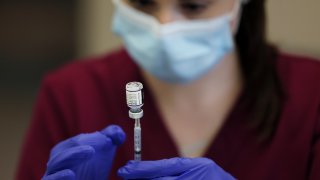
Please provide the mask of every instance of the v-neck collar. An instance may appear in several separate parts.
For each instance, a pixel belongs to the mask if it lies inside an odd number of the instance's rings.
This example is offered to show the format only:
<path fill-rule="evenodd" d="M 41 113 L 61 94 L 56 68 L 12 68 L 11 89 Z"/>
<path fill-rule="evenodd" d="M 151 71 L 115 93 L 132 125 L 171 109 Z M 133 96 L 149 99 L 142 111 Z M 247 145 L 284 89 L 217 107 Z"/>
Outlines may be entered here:
<path fill-rule="evenodd" d="M 236 156 L 239 148 L 243 142 L 239 136 L 241 136 L 239 125 L 243 118 L 243 103 L 244 95 L 245 94 L 241 93 L 235 102 L 228 115 L 226 120 L 220 129 L 215 138 L 211 141 L 209 146 L 205 153 L 204 152 L 204 157 L 210 158 L 215 161 L 218 161 L 224 165 L 222 166 L 228 166 Z M 143 142 L 146 143 L 150 143 L 155 146 L 152 154 L 144 154 L 144 157 L 151 160 L 156 156 L 160 159 L 164 158 L 177 157 L 179 156 L 178 148 L 164 123 L 163 118 L 156 103 L 155 99 L 151 91 L 141 77 L 141 81 L 145 84 L 144 88 L 145 98 L 144 113 L 145 119 L 148 119 L 144 122 L 148 129 L 144 129 L 145 134 L 155 134 L 155 137 L 144 137 Z"/>

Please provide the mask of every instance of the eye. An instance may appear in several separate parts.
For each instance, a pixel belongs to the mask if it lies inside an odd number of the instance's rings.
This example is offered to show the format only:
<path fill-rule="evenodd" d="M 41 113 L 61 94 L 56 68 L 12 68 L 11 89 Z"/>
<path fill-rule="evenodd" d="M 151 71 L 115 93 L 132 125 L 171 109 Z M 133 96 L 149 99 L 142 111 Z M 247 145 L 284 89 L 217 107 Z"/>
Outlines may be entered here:
<path fill-rule="evenodd" d="M 149 8 L 155 5 L 155 2 L 152 0 L 129 0 L 130 4 L 134 7 L 138 9 L 139 9 Z"/>
<path fill-rule="evenodd" d="M 206 3 L 192 2 L 184 2 L 186 3 L 181 3 L 181 5 L 180 5 L 182 10 L 186 13 L 199 13 L 203 11 L 207 8 L 207 4 Z"/>

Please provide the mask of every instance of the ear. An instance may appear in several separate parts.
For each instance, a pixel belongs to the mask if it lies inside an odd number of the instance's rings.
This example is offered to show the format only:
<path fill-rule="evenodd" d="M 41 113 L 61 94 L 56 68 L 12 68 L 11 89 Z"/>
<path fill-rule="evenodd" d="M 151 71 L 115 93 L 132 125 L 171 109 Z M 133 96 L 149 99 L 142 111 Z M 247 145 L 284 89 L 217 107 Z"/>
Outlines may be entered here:
<path fill-rule="evenodd" d="M 240 25 L 241 19 L 241 14 L 239 14 L 236 18 L 230 21 L 230 28 L 233 35 L 234 36 L 236 36 L 237 33 Z"/>
<path fill-rule="evenodd" d="M 232 12 L 230 24 L 230 28 L 232 32 L 232 33 L 234 37 L 237 33 L 241 22 L 242 16 L 242 12 L 243 6 L 249 2 L 251 1 L 249 0 L 235 0 L 234 3 L 235 3 L 234 8 Z"/>

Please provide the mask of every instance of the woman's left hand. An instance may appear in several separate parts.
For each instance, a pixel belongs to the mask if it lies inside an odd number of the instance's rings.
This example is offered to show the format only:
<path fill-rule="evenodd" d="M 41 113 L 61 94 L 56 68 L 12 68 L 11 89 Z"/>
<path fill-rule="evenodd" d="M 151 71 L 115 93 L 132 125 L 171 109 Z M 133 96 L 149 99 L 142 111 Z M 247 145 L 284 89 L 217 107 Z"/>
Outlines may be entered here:
<path fill-rule="evenodd" d="M 174 158 L 170 159 L 167 159 L 155 161 L 130 161 L 123 167 L 118 170 L 118 175 L 124 179 L 145 179 L 168 180 L 176 180 L 180 179 L 187 180 L 206 180 L 210 179 L 217 180 L 234 180 L 235 178 L 225 171 L 215 163 L 211 160 L 206 158 Z"/>

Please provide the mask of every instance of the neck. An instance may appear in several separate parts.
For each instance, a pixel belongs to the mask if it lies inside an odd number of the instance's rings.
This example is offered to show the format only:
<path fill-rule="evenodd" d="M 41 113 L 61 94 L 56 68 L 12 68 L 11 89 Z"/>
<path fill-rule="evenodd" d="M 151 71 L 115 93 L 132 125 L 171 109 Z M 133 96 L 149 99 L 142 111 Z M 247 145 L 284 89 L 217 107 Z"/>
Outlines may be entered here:
<path fill-rule="evenodd" d="M 168 103 L 180 106 L 180 105 L 189 104 L 184 102 L 192 102 L 193 106 L 198 105 L 202 106 L 208 104 L 209 104 L 218 99 L 225 98 L 229 96 L 238 96 L 242 88 L 242 80 L 241 71 L 238 58 L 236 52 L 232 52 L 223 58 L 219 64 L 218 64 L 205 75 L 199 79 L 188 84 L 172 84 L 166 83 L 155 78 L 151 75 L 146 72 L 143 72 L 143 75 L 147 83 L 151 89 L 155 96 L 158 101 L 164 101 Z"/>

